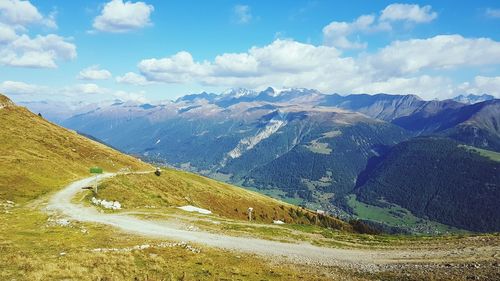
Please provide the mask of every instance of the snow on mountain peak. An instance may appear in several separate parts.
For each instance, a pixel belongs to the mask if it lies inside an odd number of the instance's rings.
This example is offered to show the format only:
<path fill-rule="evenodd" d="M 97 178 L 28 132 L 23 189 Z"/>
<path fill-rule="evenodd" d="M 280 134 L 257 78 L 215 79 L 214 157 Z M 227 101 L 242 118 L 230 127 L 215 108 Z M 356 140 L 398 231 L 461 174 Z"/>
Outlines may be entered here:
<path fill-rule="evenodd" d="M 478 95 L 472 94 L 468 94 L 470 95 L 460 95 L 452 99 L 458 102 L 469 104 L 472 104 L 485 101 L 494 99 L 495 97 L 491 95 L 486 94 Z"/>
<path fill-rule="evenodd" d="M 222 93 L 223 96 L 230 96 L 236 98 L 238 98 L 246 96 L 256 96 L 257 94 L 258 93 L 254 91 L 249 89 L 243 88 L 233 88 L 227 90 Z"/>

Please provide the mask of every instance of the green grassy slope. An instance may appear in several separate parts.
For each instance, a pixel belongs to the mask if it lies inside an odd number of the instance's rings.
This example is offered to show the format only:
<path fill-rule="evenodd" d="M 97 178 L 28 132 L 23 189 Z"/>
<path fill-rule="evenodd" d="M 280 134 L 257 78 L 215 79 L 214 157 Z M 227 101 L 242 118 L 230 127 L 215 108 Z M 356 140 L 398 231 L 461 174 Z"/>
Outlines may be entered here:
<path fill-rule="evenodd" d="M 250 255 L 230 253 L 226 251 L 204 247 L 200 253 L 192 252 L 184 246 L 156 246 L 164 242 L 121 232 L 108 226 L 72 221 L 65 225 L 57 223 L 59 215 L 41 211 L 49 193 L 55 191 L 71 181 L 88 176 L 89 166 L 101 166 L 106 171 L 117 171 L 123 168 L 134 170 L 151 170 L 152 166 L 53 124 L 21 107 L 17 106 L 4 96 L 0 96 L 0 280 L 191 280 L 222 279 L 269 280 L 294 279 L 329 280 L 324 274 L 307 267 L 278 264 L 272 264 Z M 243 198 L 245 203 L 255 200 L 264 202 L 268 200 L 277 206 L 279 202 L 262 196 L 186 173 L 178 174 L 174 171 L 166 171 L 161 179 L 167 180 L 170 172 L 178 179 L 169 187 L 181 189 L 195 184 L 192 198 L 198 198 L 196 192 L 206 194 L 215 193 L 214 198 L 227 191 L 234 196 Z M 141 181 L 136 190 L 149 190 L 151 196 L 156 196 L 155 185 L 148 185 L 149 181 L 158 182 L 154 175 L 132 176 L 128 179 L 123 175 L 115 180 Z M 152 245 L 147 250 L 126 250 L 144 244 Z M 170 194 L 167 190 L 158 190 L 159 195 L 177 198 L 175 193 Z M 97 248 L 110 248 L 117 251 L 104 253 L 93 251 Z M 102 192 L 112 190 L 110 186 Z M 140 188 L 144 182 L 146 188 Z M 192 246 L 199 249 L 198 245 Z"/>
<path fill-rule="evenodd" d="M 17 202 L 25 202 L 61 187 L 66 183 L 89 175 L 89 166 L 101 166 L 106 171 L 117 171 L 124 168 L 132 170 L 140 170 L 151 169 L 151 166 L 94 141 L 88 139 L 73 132 L 60 127 L 32 113 L 26 109 L 15 105 L 6 97 L 0 94 L 0 138 L 1 142 L 0 151 L 0 198 L 11 200 Z"/>
<path fill-rule="evenodd" d="M 473 151 L 476 151 L 481 155 L 491 159 L 492 160 L 499 162 L 500 162 L 500 153 L 498 152 L 493 151 L 479 148 L 470 146 L 466 146 L 464 145 L 463 147 L 467 148 Z"/>
<path fill-rule="evenodd" d="M 410 211 L 395 204 L 385 202 L 383 207 L 368 204 L 357 200 L 355 195 L 352 194 L 347 197 L 347 203 L 357 217 L 361 219 L 383 224 L 400 229 L 408 231 L 411 233 L 437 235 L 435 234 L 454 233 L 465 233 L 466 231 L 442 224 L 417 217 L 410 212 Z"/>
<path fill-rule="evenodd" d="M 108 200 L 116 200 L 123 203 L 126 210 L 147 208 L 164 209 L 187 205 L 192 205 L 210 210 L 215 214 L 226 218 L 242 220 L 247 220 L 247 209 L 251 206 L 254 210 L 253 220 L 260 222 L 270 223 L 274 220 L 281 220 L 288 223 L 317 224 L 337 229 L 351 230 L 350 226 L 344 222 L 331 217 L 323 216 L 318 217 L 315 213 L 261 194 L 193 174 L 181 171 L 165 169 L 159 177 L 153 174 L 138 174 L 115 177 L 104 182 L 101 186 L 98 196 Z"/>
<path fill-rule="evenodd" d="M 57 189 L 69 182 L 88 175 L 88 169 L 92 166 L 101 166 L 106 171 L 117 171 L 124 168 L 135 170 L 153 169 L 150 165 L 53 124 L 23 108 L 15 105 L 3 95 L 0 100 L 3 106 L 0 110 L 0 139 L 4 140 L 0 149 L 0 167 L 2 176 L 0 178 L 0 198 L 17 202 L 25 202 Z M 278 219 L 300 223 L 308 223 L 317 221 L 313 213 L 256 193 L 188 173 L 168 170 L 159 178 L 153 175 L 136 175 L 120 176 L 110 181 L 107 188 L 101 190 L 103 196 L 108 196 L 132 206 L 158 205 L 163 206 L 192 204 L 209 209 L 224 217 L 239 219 L 245 219 L 248 206 L 255 208 L 255 219 L 268 222 Z M 348 224 L 330 217 L 321 217 L 323 224 L 333 228 L 351 230 Z"/>

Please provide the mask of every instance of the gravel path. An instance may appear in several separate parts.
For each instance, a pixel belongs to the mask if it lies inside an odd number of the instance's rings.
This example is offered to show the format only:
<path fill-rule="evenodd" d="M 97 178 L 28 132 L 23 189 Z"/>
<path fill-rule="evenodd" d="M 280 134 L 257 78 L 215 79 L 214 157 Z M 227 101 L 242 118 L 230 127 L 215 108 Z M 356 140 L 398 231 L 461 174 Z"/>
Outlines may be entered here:
<path fill-rule="evenodd" d="M 433 260 L 445 257 L 449 254 L 443 251 L 430 251 L 425 250 L 413 251 L 389 250 L 343 249 L 326 248 L 314 246 L 306 243 L 293 244 L 259 239 L 229 236 L 199 231 L 190 231 L 176 228 L 175 226 L 144 220 L 126 214 L 112 214 L 102 213 L 94 208 L 72 203 L 71 199 L 78 193 L 82 191 L 82 187 L 90 186 L 95 178 L 91 177 L 74 182 L 55 194 L 50 200 L 48 206 L 49 210 L 60 212 L 72 219 L 78 221 L 99 223 L 113 226 L 127 232 L 153 237 L 202 244 L 223 249 L 274 257 L 283 257 L 302 264 L 309 264 L 343 266 L 369 269 L 375 269 L 380 265 L 404 262 L 408 262 L 412 260 Z M 114 176 L 114 174 L 105 174 L 97 176 L 99 180 Z"/>

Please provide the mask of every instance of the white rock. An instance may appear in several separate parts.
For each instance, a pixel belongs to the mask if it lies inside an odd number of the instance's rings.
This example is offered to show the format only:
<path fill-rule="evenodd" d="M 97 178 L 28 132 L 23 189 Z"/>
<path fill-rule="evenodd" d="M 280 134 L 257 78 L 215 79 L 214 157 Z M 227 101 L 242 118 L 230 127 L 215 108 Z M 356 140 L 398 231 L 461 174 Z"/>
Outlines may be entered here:
<path fill-rule="evenodd" d="M 280 220 L 273 220 L 273 224 L 284 224 L 286 223 Z"/>
<path fill-rule="evenodd" d="M 57 224 L 61 226 L 68 226 L 70 223 L 70 221 L 66 219 L 58 219 L 56 220 L 56 224 Z"/>
<path fill-rule="evenodd" d="M 234 149 L 227 153 L 229 157 L 234 159 L 240 157 L 244 151 L 250 150 L 263 140 L 268 138 L 275 133 L 282 127 L 286 125 L 286 121 L 278 120 L 273 119 L 268 122 L 269 123 L 254 136 L 247 137 L 241 140 Z"/>
<path fill-rule="evenodd" d="M 95 205 L 99 205 L 103 207 L 103 208 L 117 210 L 121 209 L 121 204 L 117 201 L 109 201 L 102 199 L 96 199 L 94 196 L 91 200 L 91 202 Z"/>
<path fill-rule="evenodd" d="M 121 205 L 118 201 L 114 201 L 113 204 L 113 208 L 116 209 L 121 209 Z"/>
<path fill-rule="evenodd" d="M 181 209 L 185 211 L 192 212 L 197 212 L 203 214 L 209 214 L 213 213 L 209 210 L 204 209 L 189 205 L 180 207 L 177 208 Z"/>

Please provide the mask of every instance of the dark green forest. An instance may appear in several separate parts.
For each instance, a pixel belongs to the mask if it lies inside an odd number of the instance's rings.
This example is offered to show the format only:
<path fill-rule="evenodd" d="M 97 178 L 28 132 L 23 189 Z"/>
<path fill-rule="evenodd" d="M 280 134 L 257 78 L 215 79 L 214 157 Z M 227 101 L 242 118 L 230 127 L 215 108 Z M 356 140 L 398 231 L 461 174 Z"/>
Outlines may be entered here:
<path fill-rule="evenodd" d="M 498 206 L 500 195 L 500 163 L 480 155 L 477 151 L 465 148 L 455 141 L 443 138 L 430 137 L 426 138 L 418 138 L 403 142 L 393 147 L 386 155 L 372 160 L 370 169 L 359 178 L 355 192 L 359 200 L 369 204 L 383 206 L 389 202 L 397 204 L 409 210 L 417 216 L 460 228 L 475 231 L 500 231 L 500 210 Z"/>
<path fill-rule="evenodd" d="M 375 125 L 363 123 L 353 125 L 333 128 L 320 127 L 321 131 L 312 131 L 309 136 L 287 153 L 265 164 L 250 171 L 244 178 L 244 184 L 262 189 L 269 188 L 277 188 L 286 192 L 287 196 L 294 197 L 298 196 L 309 201 L 315 201 L 314 192 L 332 192 L 336 194 L 336 198 L 340 198 L 354 188 L 357 176 L 366 166 L 368 159 L 382 152 L 384 148 L 409 137 L 404 131 L 392 125 Z M 325 154 L 312 152 L 307 146 L 311 141 L 317 138 L 321 138 L 320 142 L 328 144 L 331 153 Z M 245 157 L 258 156 L 265 153 L 266 143 L 262 142 L 261 146 L 255 147 L 253 154 L 249 153 Z M 338 130 L 340 135 L 329 138 L 320 137 L 329 130 Z M 317 182 L 326 177 L 328 181 L 317 184 L 312 189 L 304 180 Z M 248 164 L 248 159 L 244 159 Z"/>

